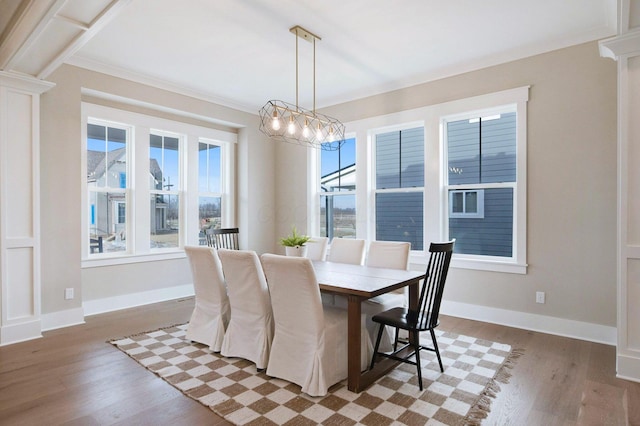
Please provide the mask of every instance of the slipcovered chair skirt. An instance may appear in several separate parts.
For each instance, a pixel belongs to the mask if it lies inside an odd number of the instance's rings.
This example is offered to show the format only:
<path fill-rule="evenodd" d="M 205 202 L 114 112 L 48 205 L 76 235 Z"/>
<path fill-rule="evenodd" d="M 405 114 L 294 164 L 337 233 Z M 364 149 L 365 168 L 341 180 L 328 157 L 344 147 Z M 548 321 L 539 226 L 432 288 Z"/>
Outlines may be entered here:
<path fill-rule="evenodd" d="M 222 345 L 221 352 L 223 356 L 244 358 L 255 363 L 258 369 L 265 369 L 269 361 L 274 328 L 269 292 L 264 274 L 259 258 L 254 251 L 219 249 L 218 253 L 221 260 L 226 281 L 231 308 L 231 316 Z"/>
<path fill-rule="evenodd" d="M 186 339 L 207 345 L 213 352 L 220 352 L 223 340 L 230 316 L 230 306 L 220 260 L 214 248 L 198 246 L 189 246 L 185 247 L 192 274 L 195 293 L 195 306 L 187 327 Z"/>
<path fill-rule="evenodd" d="M 348 328 L 346 311 L 322 305 L 319 287 L 311 261 L 305 258 L 289 257 L 263 253 L 261 257 L 270 291 L 275 322 L 275 331 L 269 364 L 266 371 L 267 375 L 290 381 L 301 386 L 303 392 L 311 396 L 322 396 L 327 394 L 328 388 L 348 377 Z M 371 345 L 368 334 L 364 332 L 365 344 Z"/>

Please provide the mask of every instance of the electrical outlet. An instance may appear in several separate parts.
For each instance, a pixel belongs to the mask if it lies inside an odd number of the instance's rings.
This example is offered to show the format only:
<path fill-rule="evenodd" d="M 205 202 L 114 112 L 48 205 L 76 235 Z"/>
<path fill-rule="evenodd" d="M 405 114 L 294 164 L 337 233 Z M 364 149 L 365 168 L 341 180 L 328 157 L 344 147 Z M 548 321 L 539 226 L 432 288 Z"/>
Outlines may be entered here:
<path fill-rule="evenodd" d="M 65 300 L 72 300 L 74 297 L 74 288 L 66 288 L 65 291 Z"/>
<path fill-rule="evenodd" d="M 536 303 L 543 304 L 545 303 L 545 292 L 538 291 L 537 293 L 536 291 Z"/>

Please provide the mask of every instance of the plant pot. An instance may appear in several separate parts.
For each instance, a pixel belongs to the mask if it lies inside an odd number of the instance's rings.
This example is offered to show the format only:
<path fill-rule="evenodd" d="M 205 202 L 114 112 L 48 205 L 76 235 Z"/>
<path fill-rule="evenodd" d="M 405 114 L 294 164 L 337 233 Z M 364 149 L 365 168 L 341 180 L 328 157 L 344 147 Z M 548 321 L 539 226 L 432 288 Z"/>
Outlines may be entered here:
<path fill-rule="evenodd" d="M 299 246 L 291 247 L 289 246 L 285 247 L 286 253 L 287 256 L 298 257 L 305 257 L 307 252 L 307 246 L 302 245 L 304 246 Z"/>

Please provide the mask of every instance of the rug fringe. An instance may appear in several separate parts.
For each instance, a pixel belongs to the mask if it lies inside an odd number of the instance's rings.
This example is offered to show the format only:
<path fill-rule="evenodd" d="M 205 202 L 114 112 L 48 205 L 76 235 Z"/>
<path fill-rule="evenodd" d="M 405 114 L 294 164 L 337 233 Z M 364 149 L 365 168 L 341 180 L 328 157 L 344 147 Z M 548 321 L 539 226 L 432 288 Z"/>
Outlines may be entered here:
<path fill-rule="evenodd" d="M 120 340 L 137 336 L 150 333 L 161 330 L 166 330 L 172 328 L 186 325 L 188 323 L 179 323 L 171 325 L 153 329 L 151 330 L 140 332 L 122 337 L 108 339 L 105 343 L 113 344 L 113 342 Z"/>
<path fill-rule="evenodd" d="M 466 415 L 463 421 L 463 425 L 468 426 L 480 426 L 483 419 L 487 418 L 491 408 L 491 402 L 497 395 L 501 388 L 499 383 L 507 384 L 512 375 L 508 370 L 514 369 L 516 360 L 525 354 L 523 348 L 512 349 L 507 357 L 494 376 L 485 387 L 481 393 L 479 398 Z"/>

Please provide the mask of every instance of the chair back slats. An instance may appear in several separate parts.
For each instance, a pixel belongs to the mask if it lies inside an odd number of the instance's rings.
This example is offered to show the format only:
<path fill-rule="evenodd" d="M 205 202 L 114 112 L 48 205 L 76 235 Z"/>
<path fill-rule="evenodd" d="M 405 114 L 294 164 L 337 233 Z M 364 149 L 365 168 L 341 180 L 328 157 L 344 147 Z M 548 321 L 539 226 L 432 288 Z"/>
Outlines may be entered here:
<path fill-rule="evenodd" d="M 208 246 L 218 249 L 222 248 L 234 250 L 239 250 L 239 228 L 223 228 L 221 229 L 208 229 L 205 231 Z"/>
<path fill-rule="evenodd" d="M 420 295 L 418 308 L 418 312 L 410 312 L 410 314 L 416 315 L 416 320 L 420 320 L 419 328 L 427 329 L 437 326 L 438 319 L 442 296 L 451 259 L 455 240 L 443 243 L 431 243 L 429 251 L 431 253 Z"/>

